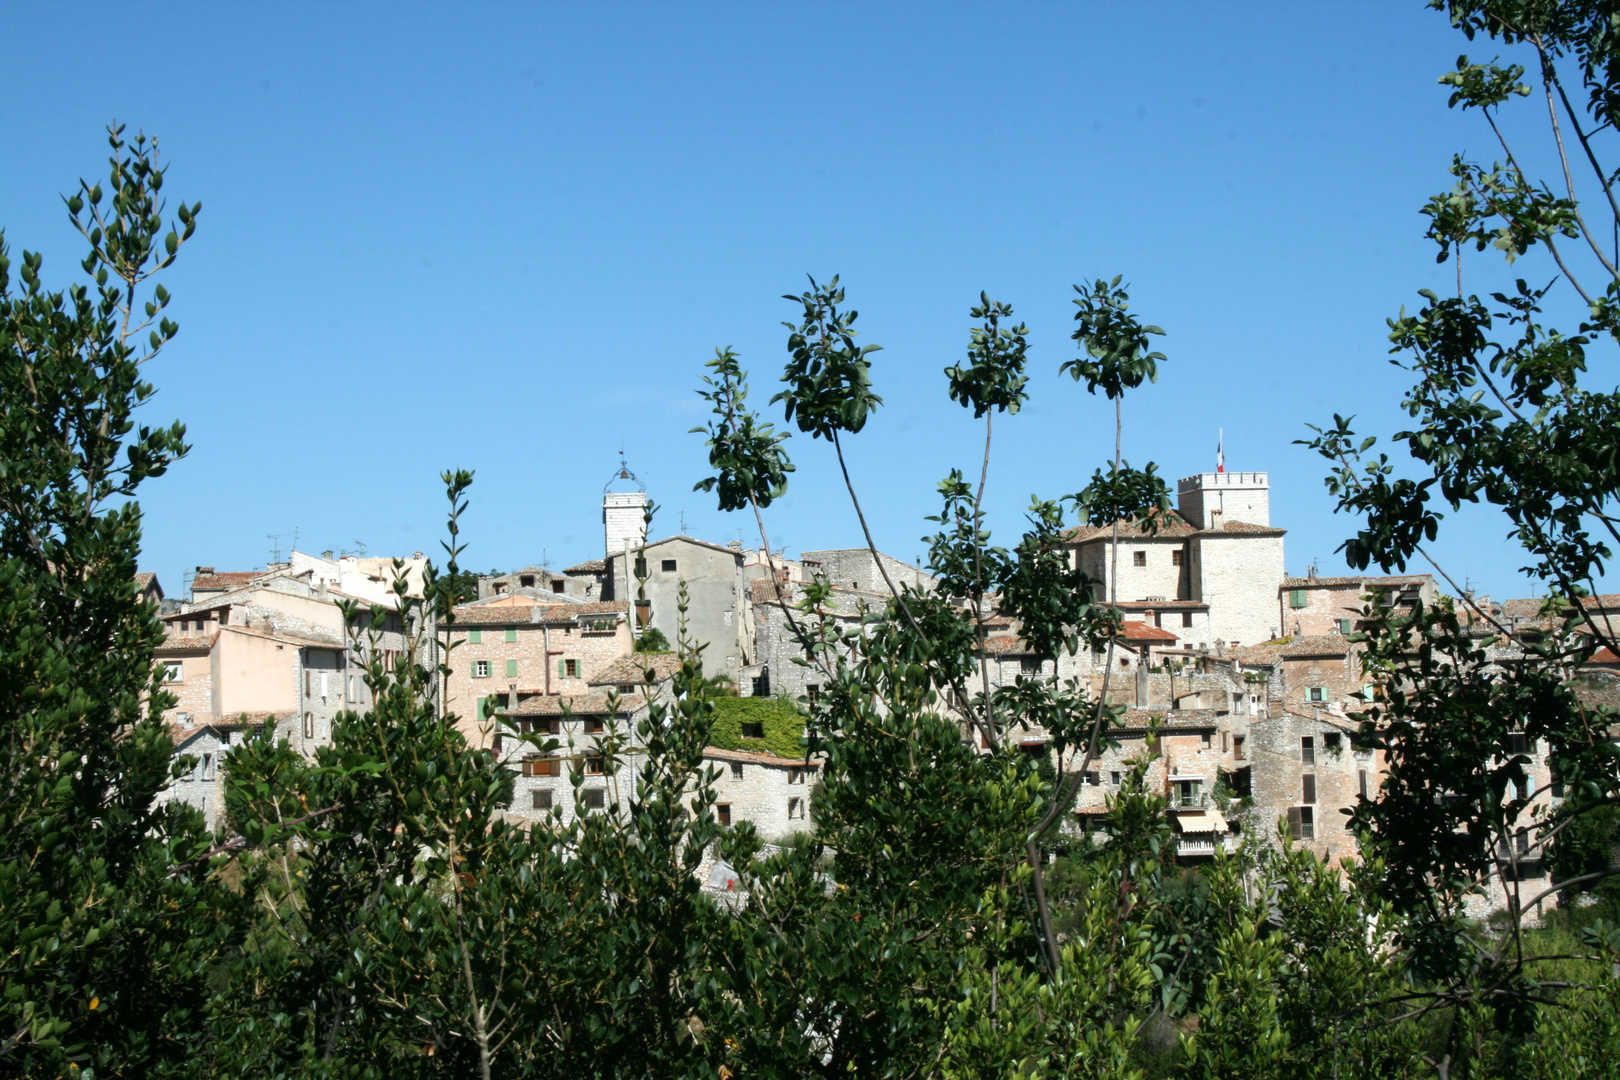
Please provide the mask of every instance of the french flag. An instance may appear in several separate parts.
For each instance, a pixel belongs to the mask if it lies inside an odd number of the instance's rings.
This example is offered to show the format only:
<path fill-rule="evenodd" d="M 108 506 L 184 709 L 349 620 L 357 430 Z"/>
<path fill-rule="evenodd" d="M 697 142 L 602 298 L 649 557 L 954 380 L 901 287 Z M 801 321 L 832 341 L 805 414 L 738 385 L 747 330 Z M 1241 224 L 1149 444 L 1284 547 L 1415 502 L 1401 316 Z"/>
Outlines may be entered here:
<path fill-rule="evenodd" d="M 1216 473 L 1224 473 L 1224 429 L 1221 429 L 1218 441 Z"/>

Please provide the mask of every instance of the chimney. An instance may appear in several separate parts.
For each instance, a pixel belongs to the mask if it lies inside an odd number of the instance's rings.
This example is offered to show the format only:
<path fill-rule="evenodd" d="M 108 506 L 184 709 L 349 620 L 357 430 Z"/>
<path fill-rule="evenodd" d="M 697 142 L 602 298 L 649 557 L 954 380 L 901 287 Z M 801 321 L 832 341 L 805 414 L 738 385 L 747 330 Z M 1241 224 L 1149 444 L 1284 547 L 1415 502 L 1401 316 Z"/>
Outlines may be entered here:
<path fill-rule="evenodd" d="M 1307 579 L 1311 581 L 1315 581 L 1317 577 L 1317 568 L 1314 563 L 1308 567 L 1307 575 Z"/>
<path fill-rule="evenodd" d="M 321 553 L 322 560 L 333 561 L 333 550 L 326 550 Z"/>

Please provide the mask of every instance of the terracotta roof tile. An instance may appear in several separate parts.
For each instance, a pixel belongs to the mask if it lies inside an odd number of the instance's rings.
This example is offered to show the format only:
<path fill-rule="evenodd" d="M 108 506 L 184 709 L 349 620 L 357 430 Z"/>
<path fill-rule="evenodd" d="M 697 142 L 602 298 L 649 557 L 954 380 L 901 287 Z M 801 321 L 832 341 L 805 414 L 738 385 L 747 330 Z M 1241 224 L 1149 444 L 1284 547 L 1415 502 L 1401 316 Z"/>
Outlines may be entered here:
<path fill-rule="evenodd" d="M 603 558 L 587 561 L 565 568 L 562 572 L 566 574 L 602 572 L 606 570 L 606 562 Z"/>
<path fill-rule="evenodd" d="M 217 632 L 211 634 L 201 635 L 174 635 L 168 637 L 155 648 L 155 653 L 160 654 L 171 652 L 198 651 L 205 651 L 211 648 L 218 635 Z"/>
<path fill-rule="evenodd" d="M 525 606 L 459 607 L 455 609 L 455 622 L 450 628 L 491 626 L 518 626 L 571 625 L 580 617 L 628 613 L 628 603 L 621 601 L 607 602 L 575 603 L 565 602 Z"/>
<path fill-rule="evenodd" d="M 226 590 L 238 588 L 248 584 L 260 577 L 264 576 L 264 572 L 254 571 L 252 572 L 223 572 L 197 573 L 191 584 L 192 590 Z"/>
<path fill-rule="evenodd" d="M 819 769 L 819 763 L 813 760 L 807 764 L 802 757 L 790 758 L 780 757 L 772 754 L 733 750 L 712 746 L 704 748 L 703 754 L 705 758 L 730 762 L 751 763 L 781 767 L 807 767 L 811 769 Z"/>
<path fill-rule="evenodd" d="M 1286 530 L 1276 527 L 1266 526 L 1235 520 L 1230 520 L 1222 523 L 1218 528 L 1202 530 L 1197 535 L 1206 536 L 1229 534 L 1280 536 L 1285 534 Z"/>
<path fill-rule="evenodd" d="M 678 655 L 667 653 L 648 653 L 617 659 L 588 681 L 592 685 L 614 685 L 619 686 L 644 685 L 649 670 L 653 673 L 652 683 L 660 683 L 670 678 L 680 668 L 682 661 Z"/>
<path fill-rule="evenodd" d="M 1199 531 L 1175 511 L 1168 511 L 1163 514 L 1156 533 L 1148 533 L 1143 529 L 1144 519 L 1121 520 L 1120 524 L 1120 539 L 1145 540 L 1186 538 Z M 1114 522 L 1102 524 L 1090 524 L 1073 527 L 1067 533 L 1068 542 L 1074 544 L 1083 543 L 1100 538 L 1105 539 L 1112 537 Z"/>
<path fill-rule="evenodd" d="M 1149 626 L 1144 622 L 1127 620 L 1121 626 L 1122 636 L 1126 641 L 1141 642 L 1168 641 L 1173 642 L 1179 640 L 1179 636 L 1171 632 L 1158 627 Z"/>
<path fill-rule="evenodd" d="M 608 694 L 589 694 L 585 695 L 559 695 L 532 697 L 520 702 L 517 707 L 506 711 L 507 716 L 559 715 L 590 716 L 605 715 L 609 713 Z M 640 709 L 644 703 L 642 697 L 632 695 L 619 697 L 616 715 L 626 716 Z"/>
<path fill-rule="evenodd" d="M 1161 728 L 1168 730 L 1183 728 L 1199 729 L 1216 727 L 1222 712 L 1212 709 L 1188 710 L 1149 710 L 1130 708 L 1122 718 L 1122 726 L 1128 730 L 1140 730 L 1148 728 L 1153 722 L 1158 722 Z"/>

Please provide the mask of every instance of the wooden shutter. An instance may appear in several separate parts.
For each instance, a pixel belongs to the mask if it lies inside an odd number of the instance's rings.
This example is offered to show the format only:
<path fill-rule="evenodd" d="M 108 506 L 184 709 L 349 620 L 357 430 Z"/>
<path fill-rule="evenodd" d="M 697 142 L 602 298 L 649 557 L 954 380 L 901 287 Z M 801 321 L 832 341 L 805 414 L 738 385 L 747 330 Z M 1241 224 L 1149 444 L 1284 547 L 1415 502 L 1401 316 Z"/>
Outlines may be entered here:
<path fill-rule="evenodd" d="M 1314 774 L 1305 774 L 1302 778 L 1302 802 L 1308 804 L 1314 804 L 1316 801 L 1316 778 Z"/>
<path fill-rule="evenodd" d="M 468 631 L 468 642 L 471 644 L 481 644 L 482 640 L 482 634 L 480 629 L 474 629 Z"/>
<path fill-rule="evenodd" d="M 518 673 L 517 660 L 509 658 L 506 662 L 506 675 L 510 677 L 515 677 Z"/>
<path fill-rule="evenodd" d="M 509 643 L 514 643 L 518 640 L 516 628 L 508 628 L 505 632 L 505 641 Z"/>
<path fill-rule="evenodd" d="M 1302 838 L 1302 829 L 1300 808 L 1296 807 L 1292 807 L 1288 809 L 1288 827 L 1291 838 L 1297 840 Z"/>

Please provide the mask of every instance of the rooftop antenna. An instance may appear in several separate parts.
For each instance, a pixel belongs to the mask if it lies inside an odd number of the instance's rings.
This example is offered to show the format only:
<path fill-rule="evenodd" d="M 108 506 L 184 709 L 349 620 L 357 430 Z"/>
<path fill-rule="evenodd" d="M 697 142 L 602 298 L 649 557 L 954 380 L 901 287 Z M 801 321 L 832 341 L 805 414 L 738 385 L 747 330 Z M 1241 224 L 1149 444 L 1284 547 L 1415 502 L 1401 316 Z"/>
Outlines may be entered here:
<path fill-rule="evenodd" d="M 277 563 L 281 562 L 279 541 L 290 534 L 267 534 L 267 538 L 273 541 L 271 564 Z"/>
<path fill-rule="evenodd" d="M 301 533 L 300 527 L 295 526 L 291 551 L 296 551 L 299 545 Z"/>
<path fill-rule="evenodd" d="M 542 568 L 549 569 L 548 549 L 543 547 L 542 552 L 542 558 L 540 564 Z"/>
<path fill-rule="evenodd" d="M 684 517 L 684 510 L 679 512 L 679 534 L 685 536 L 686 532 Z"/>

